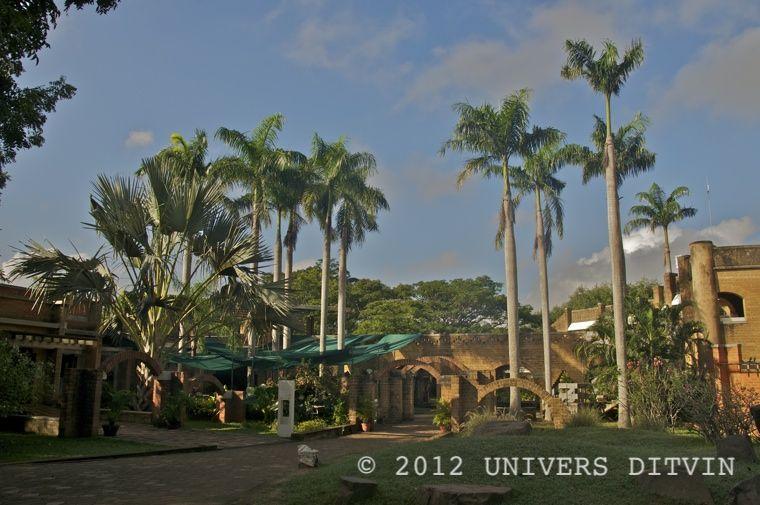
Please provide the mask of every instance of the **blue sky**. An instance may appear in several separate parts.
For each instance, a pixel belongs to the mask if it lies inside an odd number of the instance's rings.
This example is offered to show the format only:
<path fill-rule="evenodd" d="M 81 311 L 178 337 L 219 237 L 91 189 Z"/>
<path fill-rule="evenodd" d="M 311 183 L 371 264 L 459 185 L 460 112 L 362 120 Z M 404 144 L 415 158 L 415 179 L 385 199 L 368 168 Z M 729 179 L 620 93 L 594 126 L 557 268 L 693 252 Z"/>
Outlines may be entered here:
<path fill-rule="evenodd" d="M 698 215 L 672 232 L 674 254 L 685 253 L 691 240 L 705 237 L 724 244 L 757 241 L 759 165 L 753 148 L 760 139 L 760 5 L 751 1 L 686 0 L 669 2 L 500 2 L 493 1 L 409 2 L 335 2 L 311 0 L 268 2 L 160 2 L 124 0 L 117 10 L 99 17 L 91 9 L 64 16 L 49 38 L 51 46 L 23 77 L 30 86 L 64 75 L 79 89 L 75 98 L 61 104 L 47 122 L 45 147 L 21 153 L 9 170 L 12 178 L 0 202 L 0 262 L 12 258 L 13 247 L 30 238 L 92 253 L 100 241 L 80 224 L 88 219 L 88 194 L 96 174 L 131 174 L 142 159 L 166 145 L 172 131 L 190 135 L 196 127 L 213 133 L 220 125 L 250 131 L 264 116 L 280 111 L 288 119 L 280 141 L 285 147 L 307 151 L 314 130 L 328 140 L 346 134 L 354 149 L 374 152 L 381 170 L 374 181 L 387 192 L 392 211 L 380 217 L 381 230 L 348 257 L 352 275 L 377 278 L 391 284 L 427 279 L 487 275 L 503 280 L 503 255 L 492 246 L 501 186 L 495 181 L 471 181 L 458 192 L 453 181 L 463 158 L 436 154 L 457 120 L 450 108 L 455 101 L 492 102 L 521 87 L 533 88 L 533 122 L 561 128 L 572 142 L 587 143 L 594 113 L 602 114 L 602 100 L 583 83 L 562 81 L 559 74 L 565 38 L 586 38 L 595 44 L 608 37 L 625 46 L 635 36 L 645 40 L 646 60 L 613 103 L 613 123 L 630 119 L 637 110 L 651 116 L 647 139 L 658 160 L 655 170 L 623 184 L 623 213 L 634 203 L 634 195 L 655 181 L 667 188 L 689 185 Z M 582 186 L 579 169 L 570 167 L 560 173 L 568 185 L 564 195 L 567 216 L 565 240 L 556 242 L 550 272 L 557 304 L 578 285 L 605 281 L 609 276 L 604 190 L 600 180 Z M 536 269 L 531 256 L 533 225 L 530 201 L 517 212 L 520 300 L 536 304 Z M 630 278 L 661 276 L 661 236 L 639 233 L 625 239 Z M 321 254 L 318 231 L 313 225 L 303 234 L 295 257 L 299 265 L 308 265 Z M 705 183 L 711 185 L 712 227 L 705 206 Z M 215 142 L 213 155 L 227 152 Z"/>

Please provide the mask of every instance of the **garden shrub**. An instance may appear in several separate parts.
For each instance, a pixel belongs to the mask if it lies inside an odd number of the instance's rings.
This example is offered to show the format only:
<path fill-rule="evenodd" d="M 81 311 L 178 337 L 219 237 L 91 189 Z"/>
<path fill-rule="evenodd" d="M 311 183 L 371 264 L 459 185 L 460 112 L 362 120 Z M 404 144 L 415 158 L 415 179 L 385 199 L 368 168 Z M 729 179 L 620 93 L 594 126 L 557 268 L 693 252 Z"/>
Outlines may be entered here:
<path fill-rule="evenodd" d="M 656 362 L 655 366 L 635 368 L 630 374 L 629 404 L 632 414 L 634 427 L 641 429 L 656 430 L 674 429 L 679 425 L 682 418 L 682 413 L 688 401 L 687 395 L 692 383 L 705 381 L 693 369 Z"/>
<path fill-rule="evenodd" d="M 335 402 L 333 410 L 333 425 L 341 425 L 348 424 L 348 412 L 345 399 L 341 397 Z"/>
<path fill-rule="evenodd" d="M 566 427 L 589 427 L 598 426 L 602 421 L 600 413 L 596 409 L 580 407 L 576 413 L 572 415 Z"/>
<path fill-rule="evenodd" d="M 300 433 L 318 430 L 328 428 L 329 426 L 325 420 L 317 418 L 297 423 L 294 429 L 296 432 Z"/>
<path fill-rule="evenodd" d="M 460 432 L 461 435 L 467 437 L 471 436 L 479 426 L 492 422 L 499 421 L 514 421 L 517 419 L 513 416 L 508 414 L 504 415 L 498 415 L 494 412 L 483 407 L 480 407 L 475 410 L 468 412 Z"/>
<path fill-rule="evenodd" d="M 317 367 L 304 365 L 297 368 L 295 372 L 296 393 L 295 404 L 295 411 L 296 419 L 307 420 L 318 418 L 331 422 L 334 417 L 335 404 L 340 397 L 340 376 L 334 376 L 327 373 L 320 377 Z"/>
<path fill-rule="evenodd" d="M 278 408 L 278 385 L 273 381 L 268 381 L 265 383 L 248 389 L 246 401 L 246 418 L 251 420 L 260 421 L 266 424 L 269 424 L 276 421 Z"/>
<path fill-rule="evenodd" d="M 705 440 L 715 443 L 719 440 L 730 435 L 737 435 L 752 436 L 754 423 L 750 408 L 756 401 L 756 396 L 752 391 L 745 388 L 731 387 L 724 398 L 711 375 L 706 375 L 702 380 L 689 383 L 685 392 L 684 419 L 690 429 L 702 436 Z"/>
<path fill-rule="evenodd" d="M 211 420 L 215 419 L 219 411 L 216 400 L 215 395 L 206 395 L 198 394 L 190 396 L 188 400 L 187 413 L 189 418 L 203 420 Z"/>
<path fill-rule="evenodd" d="M 24 413 L 27 405 L 44 402 L 51 396 L 52 390 L 50 376 L 50 365 L 45 363 L 35 363 L 24 353 L 4 339 L 0 339 L 0 417 L 16 414 Z"/>

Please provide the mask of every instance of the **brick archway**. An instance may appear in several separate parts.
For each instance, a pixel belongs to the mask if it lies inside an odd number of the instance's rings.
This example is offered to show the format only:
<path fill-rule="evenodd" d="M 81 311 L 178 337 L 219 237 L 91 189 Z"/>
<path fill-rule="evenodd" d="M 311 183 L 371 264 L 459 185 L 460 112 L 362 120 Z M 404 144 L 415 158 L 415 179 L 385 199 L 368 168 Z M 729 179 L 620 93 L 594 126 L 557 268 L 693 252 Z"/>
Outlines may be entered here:
<path fill-rule="evenodd" d="M 224 386 L 218 378 L 211 374 L 207 373 L 203 373 L 190 379 L 188 383 L 191 386 L 196 384 L 200 385 L 201 384 L 206 383 L 210 384 L 214 386 L 217 392 L 222 393 L 224 392 Z"/>
<path fill-rule="evenodd" d="M 377 377 L 379 378 L 383 377 L 391 371 L 395 369 L 406 367 L 411 367 L 423 369 L 439 382 L 441 378 L 441 372 L 434 367 L 433 364 L 414 359 L 401 359 L 388 363 L 387 366 L 377 372 Z"/>
<path fill-rule="evenodd" d="M 153 375 L 158 376 L 164 369 L 158 361 L 146 353 L 141 351 L 129 350 L 131 351 L 122 351 L 110 357 L 101 364 L 100 369 L 101 372 L 108 373 L 114 369 L 114 367 L 123 362 L 131 359 L 135 361 L 144 363 L 149 368 Z"/>
<path fill-rule="evenodd" d="M 493 393 L 498 390 L 506 388 L 514 387 L 527 390 L 535 394 L 551 408 L 552 419 L 555 427 L 560 428 L 564 427 L 570 419 L 570 413 L 565 404 L 557 398 L 551 395 L 540 386 L 534 382 L 527 379 L 517 378 L 508 378 L 494 381 L 477 387 L 477 399 L 479 403 L 488 395 Z"/>

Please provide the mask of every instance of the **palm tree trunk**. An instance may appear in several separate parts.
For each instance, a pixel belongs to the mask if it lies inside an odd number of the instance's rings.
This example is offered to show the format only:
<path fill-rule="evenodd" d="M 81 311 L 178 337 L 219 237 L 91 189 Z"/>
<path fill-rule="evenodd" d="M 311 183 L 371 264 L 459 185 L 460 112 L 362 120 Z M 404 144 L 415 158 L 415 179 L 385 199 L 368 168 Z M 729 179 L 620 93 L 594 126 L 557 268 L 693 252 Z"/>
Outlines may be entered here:
<path fill-rule="evenodd" d="M 607 163 L 605 174 L 608 222 L 608 233 L 612 275 L 613 312 L 614 317 L 616 362 L 618 373 L 618 428 L 630 428 L 631 424 L 628 406 L 628 396 L 626 343 L 625 332 L 626 325 L 625 304 L 625 261 L 622 238 L 616 168 L 616 155 L 612 138 L 611 121 L 610 96 L 606 96 L 607 133 L 605 144 Z"/>
<path fill-rule="evenodd" d="M 192 251 L 190 243 L 189 245 L 190 239 L 189 238 L 185 248 L 183 256 L 183 261 L 182 280 L 183 286 L 188 286 L 191 280 L 192 266 Z M 186 325 L 184 320 L 179 325 L 178 353 L 184 353 L 186 342 Z M 178 363 L 178 371 L 182 371 L 183 369 L 182 365 Z"/>
<path fill-rule="evenodd" d="M 508 339 L 508 354 L 510 374 L 510 378 L 519 378 L 519 337 L 518 292 L 516 250 L 514 230 L 514 218 L 512 210 L 512 199 L 508 165 L 506 158 L 503 162 L 503 173 L 504 191 L 503 200 L 504 212 L 506 220 L 505 227 L 504 255 L 505 263 L 507 310 Z M 514 414 L 521 410 L 521 404 L 518 387 L 510 387 L 510 412 Z"/>
<path fill-rule="evenodd" d="M 666 270 L 666 274 L 670 275 L 672 273 L 671 252 L 670 248 L 669 239 L 668 226 L 663 226 L 664 238 L 664 265 Z"/>
<path fill-rule="evenodd" d="M 340 351 L 344 348 L 345 334 L 345 322 L 346 316 L 345 312 L 346 296 L 346 276 L 347 246 L 345 237 L 341 237 L 339 252 L 339 266 L 338 289 L 338 305 L 337 309 L 338 313 L 337 320 L 337 347 Z"/>
<path fill-rule="evenodd" d="M 290 288 L 290 279 L 292 275 L 294 248 L 292 244 L 288 244 L 286 248 L 285 270 L 284 275 L 284 284 L 287 293 Z M 282 348 L 287 350 L 290 345 L 291 335 L 291 328 L 286 325 L 283 330 Z"/>
<path fill-rule="evenodd" d="M 261 232 L 259 211 L 260 207 L 258 200 L 258 191 L 254 185 L 252 192 L 252 210 L 251 214 L 252 224 L 252 237 L 254 241 L 255 252 L 258 253 L 258 246 L 260 239 Z M 247 332 L 247 340 L 249 364 L 252 363 L 252 359 L 254 355 L 254 349 L 256 341 L 256 332 L 252 325 Z M 255 383 L 253 366 L 248 366 L 246 370 L 247 386 L 254 387 Z M 258 275 L 258 261 L 254 261 L 252 267 L 254 276 Z"/>
<path fill-rule="evenodd" d="M 331 229 L 332 211 L 328 210 L 325 220 L 323 243 L 321 288 L 320 313 L 320 333 L 319 337 L 320 353 L 324 353 L 326 349 L 327 305 L 330 261 Z"/>
<path fill-rule="evenodd" d="M 537 260 L 538 260 L 541 303 L 543 347 L 545 390 L 551 394 L 552 386 L 551 361 L 551 342 L 549 312 L 549 299 L 547 257 L 546 250 L 544 221 L 541 200 L 541 192 L 537 189 L 535 198 Z"/>
<path fill-rule="evenodd" d="M 280 281 L 280 276 L 282 268 L 282 247 L 281 218 L 282 214 L 278 208 L 276 219 L 276 232 L 274 252 L 273 279 L 275 283 Z M 273 325 L 272 332 L 272 349 L 276 351 L 280 348 L 279 342 L 280 328 L 278 325 Z"/>

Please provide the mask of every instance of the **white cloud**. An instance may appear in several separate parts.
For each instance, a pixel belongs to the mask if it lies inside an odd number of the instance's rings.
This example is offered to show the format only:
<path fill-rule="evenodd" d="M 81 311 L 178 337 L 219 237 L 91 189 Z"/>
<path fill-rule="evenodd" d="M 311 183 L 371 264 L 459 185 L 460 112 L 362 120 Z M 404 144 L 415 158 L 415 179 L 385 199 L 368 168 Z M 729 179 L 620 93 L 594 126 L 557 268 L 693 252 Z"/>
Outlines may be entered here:
<path fill-rule="evenodd" d="M 129 132 L 127 137 L 124 142 L 125 146 L 130 147 L 143 147 L 152 144 L 154 140 L 154 136 L 151 131 L 143 130 L 134 130 Z"/>
<path fill-rule="evenodd" d="M 305 66 L 338 70 L 354 78 L 386 78 L 407 72 L 410 68 L 408 63 L 396 64 L 392 57 L 400 43 L 413 35 L 416 23 L 410 17 L 398 16 L 385 25 L 358 18 L 353 14 L 347 11 L 327 17 L 313 17 L 301 23 L 287 54 L 289 58 Z"/>
<path fill-rule="evenodd" d="M 606 247 L 578 260 L 558 258 L 550 263 L 552 303 L 562 303 L 578 286 L 591 286 L 596 284 L 609 282 L 610 274 L 609 248 Z M 669 229 L 674 269 L 676 265 L 675 256 L 682 254 L 687 254 L 689 243 L 699 240 L 711 240 L 717 245 L 730 245 L 746 243 L 754 237 L 758 229 L 750 217 L 746 216 L 741 218 L 727 219 L 713 226 L 700 229 L 691 229 L 676 227 Z M 633 281 L 644 277 L 661 281 L 664 272 L 663 259 L 663 249 L 664 237 L 659 229 L 655 234 L 648 230 L 641 230 L 624 238 L 624 247 L 626 255 L 627 278 Z"/>
<path fill-rule="evenodd" d="M 587 7 L 579 2 L 571 1 L 535 9 L 528 21 L 522 24 L 513 23 L 507 30 L 514 35 L 515 42 L 510 43 L 502 39 L 475 39 L 462 42 L 447 48 L 438 48 L 434 51 L 437 61 L 425 68 L 416 76 L 406 93 L 402 103 L 434 104 L 444 99 L 448 101 L 450 94 L 468 95 L 472 98 L 494 100 L 513 90 L 524 87 L 539 89 L 560 81 L 560 69 L 564 59 L 563 45 L 566 39 L 581 35 L 592 42 L 606 38 L 619 39 L 621 35 L 613 12 L 594 6 Z"/>
<path fill-rule="evenodd" d="M 683 107 L 691 109 L 706 109 L 718 116 L 732 116 L 754 121 L 760 113 L 760 66 L 758 58 L 760 51 L 760 28 L 749 28 L 731 39 L 715 41 L 705 46 L 695 59 L 679 70 L 662 101 L 664 107 Z"/>

